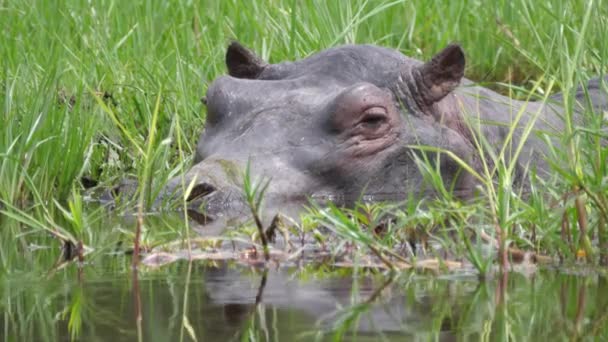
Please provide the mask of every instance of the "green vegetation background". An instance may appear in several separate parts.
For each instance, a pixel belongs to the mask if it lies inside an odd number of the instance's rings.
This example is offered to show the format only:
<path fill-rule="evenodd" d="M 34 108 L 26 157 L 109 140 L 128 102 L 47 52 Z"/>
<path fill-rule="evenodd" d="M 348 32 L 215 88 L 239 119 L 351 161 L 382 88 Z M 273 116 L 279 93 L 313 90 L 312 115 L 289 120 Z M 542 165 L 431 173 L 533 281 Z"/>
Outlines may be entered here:
<path fill-rule="evenodd" d="M 188 166 L 199 135 L 204 126 L 205 109 L 200 100 L 212 79 L 225 73 L 224 52 L 230 40 L 237 39 L 271 62 L 299 59 L 329 47 L 349 43 L 371 43 L 395 48 L 412 57 L 426 59 L 451 42 L 460 42 L 467 54 L 467 77 L 496 89 L 523 98 L 529 90 L 542 97 L 548 92 L 564 91 L 567 113 L 572 113 L 572 92 L 583 81 L 608 71 L 608 4 L 604 1 L 469 0 L 459 1 L 427 0 L 279 1 L 273 0 L 161 1 L 81 0 L 59 1 L 33 0 L 0 0 L 0 284 L 5 332 L 29 340 L 38 336 L 57 337 L 56 321 L 68 319 L 71 336 L 77 336 L 82 323 L 80 309 L 93 316 L 97 309 L 80 290 L 68 296 L 63 278 L 73 285 L 77 270 L 46 274 L 72 241 L 95 247 L 85 258 L 114 273 L 129 273 L 125 262 L 96 257 L 129 249 L 120 244 L 132 241 L 134 220 L 118 218 L 104 209 L 91 209 L 85 204 L 82 177 L 111 186 L 130 176 L 140 180 L 140 204 L 148 204 L 167 180 Z M 487 200 L 465 206 L 447 198 L 428 205 L 426 211 L 413 206 L 396 212 L 399 224 L 389 228 L 386 239 L 377 239 L 364 227 L 377 223 L 390 208 L 366 207 L 347 216 L 337 208 L 312 214 L 301 226 L 325 225 L 341 236 L 388 254 L 409 232 L 404 227 L 432 228 L 447 222 L 457 232 L 437 238 L 451 249 L 463 254 L 483 274 L 494 260 L 485 260 L 480 246 L 471 244 L 469 229 L 494 234 L 494 228 L 506 233 L 507 240 L 521 247 L 574 261 L 578 257 L 595 263 L 607 249 L 608 187 L 606 163 L 608 148 L 597 139 L 606 136 L 605 123 L 595 119 L 606 113 L 590 113 L 589 127 L 571 127 L 563 133 L 564 150 L 555 151 L 556 177 L 534 185 L 531 196 L 523 198 L 511 189 L 513 182 L 507 166 L 487 183 Z M 148 246 L 190 236 L 181 218 L 147 217 L 142 244 Z M 516 315 L 523 323 L 515 334 L 504 325 L 504 336 L 527 336 L 528 326 L 556 315 L 552 306 L 539 319 Z M 106 276 L 87 269 L 89 279 Z M 603 306 L 598 302 L 585 308 L 590 312 Z M 582 298 L 572 289 L 565 298 Z M 537 294 L 532 287 L 530 297 L 541 301 Z M 55 280 L 47 284 L 40 274 Z M 555 326 L 541 327 L 552 333 Z M 102 317 L 115 317 L 113 310 Z M 122 297 L 128 297 L 129 283 Z M 568 311 L 579 313 L 570 305 Z M 606 320 L 600 317 L 597 327 Z"/>

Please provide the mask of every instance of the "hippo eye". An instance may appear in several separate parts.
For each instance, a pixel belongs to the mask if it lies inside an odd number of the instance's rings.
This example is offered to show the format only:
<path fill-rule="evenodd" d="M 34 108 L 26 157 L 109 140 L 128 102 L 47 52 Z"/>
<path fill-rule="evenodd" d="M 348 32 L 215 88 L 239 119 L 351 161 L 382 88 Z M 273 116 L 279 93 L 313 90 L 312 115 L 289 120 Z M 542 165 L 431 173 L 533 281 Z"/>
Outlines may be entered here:
<path fill-rule="evenodd" d="M 386 122 L 388 118 L 387 116 L 388 114 L 386 109 L 382 107 L 371 107 L 363 112 L 362 116 L 357 125 L 363 128 L 373 130 L 378 128 L 382 126 Z"/>

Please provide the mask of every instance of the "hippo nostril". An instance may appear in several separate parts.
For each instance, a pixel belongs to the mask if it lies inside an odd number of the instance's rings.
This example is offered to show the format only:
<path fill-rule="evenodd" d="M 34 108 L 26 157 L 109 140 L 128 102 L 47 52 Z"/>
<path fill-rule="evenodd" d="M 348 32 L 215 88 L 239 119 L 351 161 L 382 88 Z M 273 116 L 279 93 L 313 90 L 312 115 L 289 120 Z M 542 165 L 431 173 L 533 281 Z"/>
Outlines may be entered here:
<path fill-rule="evenodd" d="M 187 201 L 189 202 L 194 200 L 208 195 L 216 190 L 214 187 L 207 183 L 199 183 L 194 186 L 190 192 L 188 196 Z"/>

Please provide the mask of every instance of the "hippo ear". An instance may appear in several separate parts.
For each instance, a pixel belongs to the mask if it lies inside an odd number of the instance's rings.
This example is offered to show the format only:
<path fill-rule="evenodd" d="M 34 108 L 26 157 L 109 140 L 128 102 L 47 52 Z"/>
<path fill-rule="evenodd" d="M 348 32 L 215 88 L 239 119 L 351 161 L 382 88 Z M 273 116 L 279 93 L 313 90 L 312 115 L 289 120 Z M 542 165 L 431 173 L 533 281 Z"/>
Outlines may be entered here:
<path fill-rule="evenodd" d="M 229 75 L 239 78 L 256 79 L 266 66 L 268 64 L 262 60 L 251 51 L 234 40 L 229 46 L 226 53 L 226 64 L 228 69 Z"/>
<path fill-rule="evenodd" d="M 456 88 L 459 84 L 464 74 L 465 64 L 465 57 L 462 48 L 456 44 L 450 44 L 426 63 L 416 68 L 418 72 L 415 76 L 419 94 L 424 105 L 429 106 L 440 100 Z"/>

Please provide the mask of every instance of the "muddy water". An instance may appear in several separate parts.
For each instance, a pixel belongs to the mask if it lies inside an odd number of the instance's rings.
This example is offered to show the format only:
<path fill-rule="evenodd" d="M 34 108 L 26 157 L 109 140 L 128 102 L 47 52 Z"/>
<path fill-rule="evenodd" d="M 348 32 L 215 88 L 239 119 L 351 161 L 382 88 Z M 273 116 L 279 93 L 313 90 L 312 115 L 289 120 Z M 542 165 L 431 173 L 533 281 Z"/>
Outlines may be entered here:
<path fill-rule="evenodd" d="M 63 341 L 72 339 L 86 341 L 176 341 L 180 340 L 219 341 L 251 339 L 277 341 L 342 340 L 375 341 L 380 338 L 391 341 L 416 340 L 537 340 L 570 339 L 606 340 L 608 336 L 608 283 L 606 278 L 586 271 L 544 270 L 529 276 L 512 273 L 505 282 L 497 277 L 483 282 L 468 274 L 441 276 L 416 273 L 404 273 L 392 279 L 383 275 L 361 276 L 349 271 L 329 272 L 324 268 L 296 267 L 264 270 L 259 268 L 220 264 L 178 262 L 157 270 L 142 268 L 136 276 L 129 269 L 128 258 L 118 257 L 108 264 L 88 264 L 80 272 L 75 264 L 41 278 L 31 278 L 26 271 L 6 277 L 2 287 L 2 304 L 0 312 L 0 341 Z"/>

